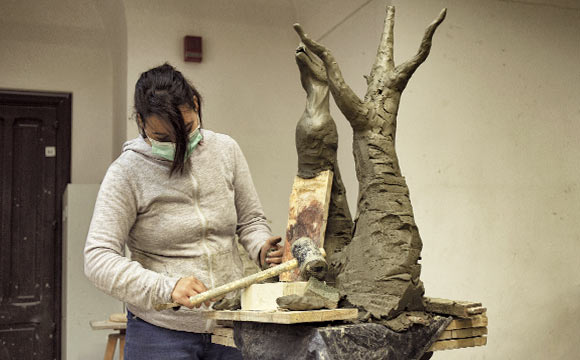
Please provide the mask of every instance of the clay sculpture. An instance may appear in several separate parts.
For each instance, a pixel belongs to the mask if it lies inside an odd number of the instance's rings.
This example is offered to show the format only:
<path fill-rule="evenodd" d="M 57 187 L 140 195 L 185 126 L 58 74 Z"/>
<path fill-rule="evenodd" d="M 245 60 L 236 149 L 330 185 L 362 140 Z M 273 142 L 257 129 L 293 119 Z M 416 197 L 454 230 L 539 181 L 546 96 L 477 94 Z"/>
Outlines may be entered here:
<path fill-rule="evenodd" d="M 393 52 L 394 7 L 389 6 L 375 62 L 367 79 L 368 88 L 364 100 L 360 99 L 344 81 L 339 66 L 329 49 L 313 40 L 296 23 L 295 28 L 304 46 L 297 49 L 297 61 L 301 71 L 301 81 L 308 95 L 306 110 L 297 127 L 296 140 L 299 157 L 299 176 L 313 177 L 320 170 L 333 169 L 337 175 L 332 191 L 334 210 L 330 210 L 325 243 L 334 241 L 336 253 L 331 264 L 336 276 L 336 285 L 349 303 L 367 311 L 368 316 L 390 320 L 405 311 L 423 310 L 424 287 L 420 279 L 421 267 L 419 263 L 422 243 L 414 217 L 406 182 L 401 173 L 395 147 L 397 116 L 401 95 L 412 75 L 429 55 L 434 33 L 445 17 L 446 9 L 442 10 L 437 19 L 427 27 L 418 52 L 413 58 L 395 67 Z M 353 146 L 359 190 L 357 211 L 353 228 L 350 234 L 350 217 L 336 161 L 336 127 L 328 111 L 328 88 L 338 107 L 353 128 Z"/>

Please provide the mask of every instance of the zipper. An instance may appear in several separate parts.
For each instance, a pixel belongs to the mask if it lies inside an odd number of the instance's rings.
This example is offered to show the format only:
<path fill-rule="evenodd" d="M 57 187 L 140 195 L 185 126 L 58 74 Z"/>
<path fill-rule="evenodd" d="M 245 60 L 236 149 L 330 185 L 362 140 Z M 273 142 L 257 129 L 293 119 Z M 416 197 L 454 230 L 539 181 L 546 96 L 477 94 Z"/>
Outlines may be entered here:
<path fill-rule="evenodd" d="M 211 258 L 211 253 L 209 248 L 207 244 L 207 221 L 200 209 L 199 204 L 199 187 L 197 182 L 192 172 L 191 177 L 193 186 L 194 198 L 194 208 L 198 215 L 200 219 L 202 228 L 202 238 L 200 242 L 206 251 L 207 255 L 208 263 L 209 278 L 211 283 L 211 288 L 215 288 L 215 282 L 212 263 Z"/>

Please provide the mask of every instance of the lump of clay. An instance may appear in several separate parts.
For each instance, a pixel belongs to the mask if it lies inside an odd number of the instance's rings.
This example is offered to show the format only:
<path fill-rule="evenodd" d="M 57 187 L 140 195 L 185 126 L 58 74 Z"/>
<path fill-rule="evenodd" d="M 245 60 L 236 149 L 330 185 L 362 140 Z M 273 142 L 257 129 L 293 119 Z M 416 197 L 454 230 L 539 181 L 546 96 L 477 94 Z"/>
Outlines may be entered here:
<path fill-rule="evenodd" d="M 241 298 L 240 296 L 236 296 L 232 298 L 223 298 L 219 300 L 213 304 L 212 309 L 217 311 L 224 310 L 237 310 L 241 309 Z"/>
<path fill-rule="evenodd" d="M 304 294 L 310 297 L 316 297 L 322 300 L 325 308 L 334 309 L 338 307 L 338 303 L 340 298 L 339 291 L 335 288 L 328 285 L 326 283 L 315 278 L 310 278 L 306 286 Z"/>
<path fill-rule="evenodd" d="M 293 294 L 292 295 L 288 295 L 277 298 L 276 301 L 280 308 L 289 310 L 298 311 L 314 310 L 321 309 L 325 307 L 324 301 L 320 298 L 311 296 L 301 296 Z"/>

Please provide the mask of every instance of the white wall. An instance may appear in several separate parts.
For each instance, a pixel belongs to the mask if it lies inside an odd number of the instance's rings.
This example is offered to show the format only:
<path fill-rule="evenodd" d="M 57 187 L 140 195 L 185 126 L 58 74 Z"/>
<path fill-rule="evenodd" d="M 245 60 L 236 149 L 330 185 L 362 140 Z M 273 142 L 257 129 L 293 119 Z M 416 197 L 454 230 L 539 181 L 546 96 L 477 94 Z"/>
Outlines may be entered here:
<path fill-rule="evenodd" d="M 288 2 L 259 0 L 236 2 L 224 0 L 214 1 L 192 1 L 188 0 L 167 2 L 134 0 L 125 0 L 128 32 L 128 74 L 127 105 L 132 108 L 134 86 L 141 72 L 168 61 L 182 72 L 200 91 L 204 99 L 203 112 L 204 127 L 219 132 L 228 134 L 238 141 L 249 163 L 256 186 L 266 213 L 272 220 L 272 229 L 279 234 L 284 234 L 287 220 L 288 201 L 297 161 L 294 146 L 294 126 L 303 110 L 303 96 L 294 59 L 294 51 L 297 41 L 291 27 L 294 11 Z M 185 35 L 203 36 L 203 59 L 201 63 L 184 63 L 183 58 L 183 39 Z M 133 121 L 127 131 L 129 139 L 138 135 L 136 127 Z"/>
<path fill-rule="evenodd" d="M 10 89 L 72 92 L 72 155 L 71 173 L 73 183 L 96 183 L 100 181 L 111 160 L 112 99 L 110 94 L 112 86 L 111 62 L 102 24 L 90 0 L 62 0 L 50 2 L 38 2 L 31 0 L 24 0 L 16 2 L 3 2 L 0 22 L 0 88 Z"/>
<path fill-rule="evenodd" d="M 129 118 L 127 111 L 127 100 L 125 95 L 127 91 L 127 27 L 124 3 L 120 0 L 92 0 L 102 22 L 111 58 L 112 74 L 113 82 L 110 94 L 112 105 L 112 158 L 116 158 L 121 152 L 122 144 L 126 141 L 127 125 Z"/>
<path fill-rule="evenodd" d="M 580 56 L 580 14 L 578 2 L 516 1 L 405 0 L 393 2 L 397 9 L 395 32 L 395 57 L 398 64 L 415 54 L 425 28 L 445 6 L 449 9 L 447 18 L 435 36 L 431 55 L 411 80 L 403 96 L 399 114 L 398 151 L 402 168 L 410 189 L 417 222 L 424 242 L 422 278 L 428 295 L 453 299 L 478 300 L 487 306 L 490 321 L 487 347 L 443 352 L 433 356 L 439 359 L 565 359 L 577 357 L 580 347 L 576 339 L 580 331 L 580 225 L 577 220 L 580 210 L 580 121 L 580 72 L 577 67 Z M 349 84 L 362 96 L 366 87 L 362 75 L 368 73 L 376 52 L 385 12 L 386 1 L 377 0 L 369 3 L 321 41 L 333 50 Z M 340 135 L 339 156 L 353 211 L 357 185 L 353 173 L 350 141 L 352 133 L 335 107 L 334 112 Z M 314 15 L 303 22 L 305 29 L 316 28 Z M 310 32 L 314 39 L 326 32 L 322 27 L 320 33 Z"/>
<path fill-rule="evenodd" d="M 92 330 L 89 325 L 90 321 L 108 320 L 109 315 L 113 313 L 120 313 L 124 311 L 122 303 L 100 291 L 87 280 L 84 274 L 83 252 L 85 240 L 92 216 L 95 201 L 99 188 L 99 184 L 68 184 L 63 199 L 63 256 L 64 262 L 63 273 L 62 302 L 63 306 L 62 327 L 62 360 L 86 360 L 103 358 L 107 336 L 112 330 Z"/>

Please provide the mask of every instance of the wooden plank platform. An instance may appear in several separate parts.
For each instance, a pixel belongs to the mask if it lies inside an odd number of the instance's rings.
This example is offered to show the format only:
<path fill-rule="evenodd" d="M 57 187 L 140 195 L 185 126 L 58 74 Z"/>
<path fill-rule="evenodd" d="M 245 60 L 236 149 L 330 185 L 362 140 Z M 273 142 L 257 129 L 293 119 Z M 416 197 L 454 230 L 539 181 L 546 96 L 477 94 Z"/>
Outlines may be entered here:
<path fill-rule="evenodd" d="M 232 330 L 231 328 L 232 332 L 231 336 L 213 335 L 211 337 L 211 341 L 212 343 L 230 347 L 236 347 L 235 344 L 233 337 L 233 328 Z"/>
<path fill-rule="evenodd" d="M 431 347 L 428 351 L 433 351 L 450 350 L 463 348 L 470 347 L 483 346 L 487 344 L 487 337 L 472 337 L 474 338 L 459 339 L 436 341 Z"/>
<path fill-rule="evenodd" d="M 459 329 L 455 330 L 445 330 L 439 338 L 439 340 L 458 339 L 469 338 L 487 335 L 487 327 L 480 327 L 478 328 Z"/>
<path fill-rule="evenodd" d="M 437 312 L 441 313 L 445 312 L 459 314 L 455 315 L 453 319 L 437 340 L 428 351 L 436 351 L 460 349 L 470 347 L 483 346 L 487 344 L 488 324 L 488 318 L 485 312 L 475 315 L 467 316 L 469 309 L 475 309 L 479 312 L 481 307 L 480 303 L 461 301 L 454 301 L 442 299 L 436 299 L 429 304 L 435 304 L 431 309 L 437 307 Z M 296 319 L 292 319 L 292 313 L 310 313 L 308 312 L 286 312 L 278 311 L 274 312 L 230 311 L 228 312 L 223 311 L 219 312 L 214 312 L 216 319 L 225 320 L 241 321 L 274 322 L 286 324 L 294 323 Z M 215 334 L 217 342 L 224 345 L 227 343 L 232 345 L 226 346 L 236 346 L 233 342 L 233 328 L 216 328 Z M 328 321 L 320 313 L 316 320 L 311 320 L 305 321 L 310 315 L 302 315 L 302 318 L 297 322 L 322 321 Z M 334 310 L 317 310 L 312 313 L 330 312 Z M 352 310 L 350 309 L 335 309 L 338 310 Z M 286 318 L 277 318 L 284 315 Z"/>
<path fill-rule="evenodd" d="M 475 315 L 481 314 L 486 312 L 486 308 L 482 307 L 482 304 L 477 302 L 461 301 L 457 301 L 445 299 L 425 297 L 425 301 L 426 311 L 439 314 L 456 316 L 466 318 Z"/>
<path fill-rule="evenodd" d="M 241 310 L 233 311 L 209 311 L 203 312 L 204 316 L 209 319 L 222 320 L 245 321 L 271 323 L 286 324 L 308 323 L 315 322 L 326 322 L 331 321 L 356 319 L 358 315 L 358 309 L 334 309 L 332 310 L 291 311 L 272 311 L 268 312 L 262 311 L 245 311 Z"/>
<path fill-rule="evenodd" d="M 93 330 L 122 330 L 126 329 L 127 325 L 126 322 L 121 322 L 105 320 L 103 321 L 90 321 L 90 325 Z"/>
<path fill-rule="evenodd" d="M 451 330 L 471 328 L 484 327 L 488 326 L 488 319 L 486 314 L 477 315 L 467 318 L 457 318 L 453 319 L 449 326 L 448 326 L 446 330 Z"/>

